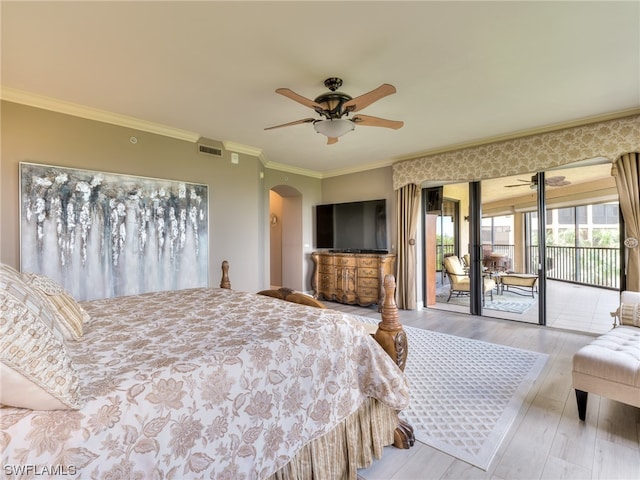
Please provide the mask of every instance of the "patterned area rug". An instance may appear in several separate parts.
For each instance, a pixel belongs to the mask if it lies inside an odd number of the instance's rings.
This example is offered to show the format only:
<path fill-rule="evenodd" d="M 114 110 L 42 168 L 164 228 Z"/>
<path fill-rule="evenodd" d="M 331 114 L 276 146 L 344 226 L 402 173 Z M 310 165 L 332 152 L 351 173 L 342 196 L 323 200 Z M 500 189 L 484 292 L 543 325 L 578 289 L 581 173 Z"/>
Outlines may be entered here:
<path fill-rule="evenodd" d="M 410 384 L 411 405 L 400 414 L 414 429 L 417 440 L 482 469 L 486 471 L 518 413 L 527 395 L 546 363 L 548 356 L 540 353 L 404 326 L 409 342 L 409 352 L 405 372 Z M 363 322 L 378 323 L 375 319 L 362 317 Z"/>
<path fill-rule="evenodd" d="M 530 296 L 525 296 L 506 291 L 499 295 L 494 292 L 492 301 L 488 293 L 485 302 L 484 309 L 522 314 L 537 303 L 537 299 Z M 454 294 L 448 303 L 451 304 L 469 307 L 470 303 L 470 299 L 468 295 L 458 296 Z M 438 293 L 436 297 L 437 302 L 446 304 L 449 295 L 448 291 L 446 292 Z"/>

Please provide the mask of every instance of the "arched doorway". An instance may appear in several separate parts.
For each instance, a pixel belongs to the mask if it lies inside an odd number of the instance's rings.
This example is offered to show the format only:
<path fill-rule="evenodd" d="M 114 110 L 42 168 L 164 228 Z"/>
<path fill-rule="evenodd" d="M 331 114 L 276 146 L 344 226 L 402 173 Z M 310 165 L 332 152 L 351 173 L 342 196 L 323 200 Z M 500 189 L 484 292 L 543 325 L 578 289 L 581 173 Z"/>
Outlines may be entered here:
<path fill-rule="evenodd" d="M 303 247 L 302 224 L 302 194 L 296 189 L 287 185 L 277 185 L 269 191 L 270 233 L 270 283 L 272 287 L 286 287 L 301 291 L 305 290 L 303 282 Z"/>

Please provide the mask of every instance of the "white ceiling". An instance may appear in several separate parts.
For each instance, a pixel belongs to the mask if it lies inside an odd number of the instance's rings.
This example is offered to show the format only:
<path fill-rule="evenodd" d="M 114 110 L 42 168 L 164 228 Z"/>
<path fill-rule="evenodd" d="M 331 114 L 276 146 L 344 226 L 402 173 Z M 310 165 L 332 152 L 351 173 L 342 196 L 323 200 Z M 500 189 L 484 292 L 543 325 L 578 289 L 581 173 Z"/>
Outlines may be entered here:
<path fill-rule="evenodd" d="M 280 164 L 325 176 L 381 165 L 434 150 L 568 122 L 640 108 L 640 2 L 481 2 L 380 1 L 376 2 L 18 2 L 2 1 L 2 90 L 25 92 L 189 131 L 205 137 L 259 149 L 269 165 Z M 284 86 L 310 99 L 326 91 L 323 80 L 336 75 L 345 81 L 340 90 L 355 97 L 388 82 L 396 87 L 398 92 L 369 106 L 361 113 L 406 122 L 400 130 L 360 126 L 331 146 L 309 123 L 265 132 L 263 128 L 317 115 L 311 110 L 273 91 Z"/>

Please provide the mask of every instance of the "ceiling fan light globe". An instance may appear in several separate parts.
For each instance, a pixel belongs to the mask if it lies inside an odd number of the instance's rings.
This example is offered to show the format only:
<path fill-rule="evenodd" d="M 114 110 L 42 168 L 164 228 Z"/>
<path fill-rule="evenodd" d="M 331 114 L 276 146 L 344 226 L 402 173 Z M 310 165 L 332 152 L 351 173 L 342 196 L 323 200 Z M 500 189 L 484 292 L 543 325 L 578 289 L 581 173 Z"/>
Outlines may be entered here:
<path fill-rule="evenodd" d="M 328 119 L 326 120 L 321 120 L 314 123 L 314 129 L 318 132 L 330 138 L 338 138 L 355 129 L 355 125 L 352 121 L 345 119 Z"/>

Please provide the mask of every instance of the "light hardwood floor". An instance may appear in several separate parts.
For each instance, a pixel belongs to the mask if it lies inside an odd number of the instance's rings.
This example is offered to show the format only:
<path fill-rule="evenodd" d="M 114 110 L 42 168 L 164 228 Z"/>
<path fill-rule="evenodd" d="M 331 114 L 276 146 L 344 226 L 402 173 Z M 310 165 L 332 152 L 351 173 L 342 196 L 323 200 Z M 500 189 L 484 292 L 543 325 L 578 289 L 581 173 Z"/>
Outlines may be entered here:
<path fill-rule="evenodd" d="M 418 442 L 409 451 L 387 447 L 382 458 L 369 467 L 358 472 L 361 478 L 368 480 L 490 479 L 508 480 L 521 479 L 640 479 L 640 409 L 593 395 L 589 396 L 586 423 L 578 419 L 575 395 L 571 385 L 571 365 L 573 353 L 592 340 L 595 336 L 552 328 L 428 309 L 419 311 L 400 311 L 401 321 L 405 325 L 546 353 L 550 357 L 538 380 L 529 393 L 514 423 L 487 472 Z M 379 319 L 376 308 L 363 308 L 330 302 L 323 302 L 330 308 Z"/>

